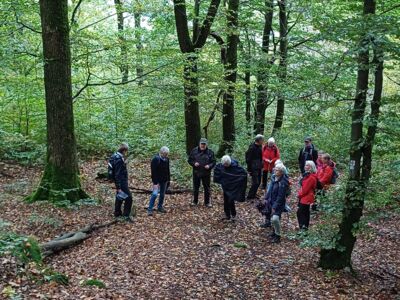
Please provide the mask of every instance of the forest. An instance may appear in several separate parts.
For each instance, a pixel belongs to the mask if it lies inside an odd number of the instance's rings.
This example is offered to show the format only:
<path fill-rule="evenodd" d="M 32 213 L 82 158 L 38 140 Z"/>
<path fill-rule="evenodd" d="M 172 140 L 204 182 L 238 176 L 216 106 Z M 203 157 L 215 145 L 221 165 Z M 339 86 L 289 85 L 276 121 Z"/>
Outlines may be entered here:
<path fill-rule="evenodd" d="M 1 0 L 0 9 L 0 299 L 398 299 L 400 295 L 400 5 L 397 0 L 262 0 Z M 307 183 L 315 174 L 315 183 L 310 189 L 311 200 L 303 200 Z M 325 185 L 319 175 L 327 168 L 333 171 Z M 264 155 L 270 147 L 275 159 L 267 160 Z M 248 196 L 236 193 L 242 182 Z M 284 204 L 280 212 L 275 198 Z"/>

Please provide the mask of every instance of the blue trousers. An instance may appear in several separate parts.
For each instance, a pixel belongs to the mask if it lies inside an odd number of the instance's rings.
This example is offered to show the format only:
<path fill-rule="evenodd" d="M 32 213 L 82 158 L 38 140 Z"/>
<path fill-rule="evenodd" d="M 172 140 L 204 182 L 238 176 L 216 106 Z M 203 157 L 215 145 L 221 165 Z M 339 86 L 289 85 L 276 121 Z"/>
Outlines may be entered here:
<path fill-rule="evenodd" d="M 159 188 L 157 189 L 153 189 L 150 199 L 148 210 L 150 212 L 152 211 L 155 203 L 155 201 L 159 193 L 158 209 L 161 209 L 163 206 L 164 199 L 167 186 L 167 182 L 160 182 L 159 184 Z"/>

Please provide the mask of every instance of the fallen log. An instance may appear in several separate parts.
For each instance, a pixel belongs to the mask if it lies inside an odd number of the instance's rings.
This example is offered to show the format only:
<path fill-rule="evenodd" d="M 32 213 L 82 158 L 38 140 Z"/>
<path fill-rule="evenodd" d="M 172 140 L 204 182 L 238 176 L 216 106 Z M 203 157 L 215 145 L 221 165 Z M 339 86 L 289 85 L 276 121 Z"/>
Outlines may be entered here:
<path fill-rule="evenodd" d="M 85 240 L 91 237 L 91 233 L 97 230 L 114 224 L 118 222 L 117 220 L 114 220 L 104 224 L 92 224 L 85 227 L 74 232 L 65 233 L 48 242 L 44 243 L 40 245 L 42 252 L 43 257 L 47 257 L 81 243 Z"/>

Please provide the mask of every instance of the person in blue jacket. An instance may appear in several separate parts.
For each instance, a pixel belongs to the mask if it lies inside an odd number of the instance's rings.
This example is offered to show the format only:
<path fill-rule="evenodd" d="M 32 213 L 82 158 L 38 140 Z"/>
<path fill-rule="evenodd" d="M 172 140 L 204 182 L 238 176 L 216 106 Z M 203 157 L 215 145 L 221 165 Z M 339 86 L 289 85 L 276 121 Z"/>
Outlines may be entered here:
<path fill-rule="evenodd" d="M 224 210 L 226 218 L 224 219 L 234 221 L 236 217 L 236 212 L 235 201 L 244 202 L 246 197 L 247 177 L 247 173 L 245 169 L 241 167 L 237 161 L 233 159 L 228 155 L 224 155 L 221 160 L 221 163 L 217 164 L 217 165 L 214 171 L 214 182 L 222 185 L 224 200 Z"/>
<path fill-rule="evenodd" d="M 170 167 L 168 155 L 169 155 L 169 147 L 163 146 L 160 150 L 158 154 L 154 156 L 151 162 L 151 176 L 153 184 L 153 189 L 149 204 L 148 211 L 148 216 L 153 216 L 153 209 L 156 199 L 159 193 L 159 197 L 157 211 L 161 213 L 166 213 L 166 211 L 163 207 L 164 199 L 168 184 L 170 180 Z"/>
<path fill-rule="evenodd" d="M 286 191 L 289 185 L 288 177 L 285 175 L 286 169 L 283 164 L 279 164 L 275 166 L 274 176 L 271 180 L 265 199 L 267 208 L 266 217 L 271 216 L 271 223 L 274 231 L 270 235 L 273 243 L 279 243 L 281 238 L 281 231 L 280 220 L 282 212 L 284 212 L 286 203 Z"/>

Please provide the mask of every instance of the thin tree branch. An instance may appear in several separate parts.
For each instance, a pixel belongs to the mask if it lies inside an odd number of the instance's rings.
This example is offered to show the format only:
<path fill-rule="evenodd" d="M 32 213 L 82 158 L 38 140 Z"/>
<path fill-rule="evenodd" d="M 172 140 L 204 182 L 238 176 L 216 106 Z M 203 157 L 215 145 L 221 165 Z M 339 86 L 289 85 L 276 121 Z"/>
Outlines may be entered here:
<path fill-rule="evenodd" d="M 378 15 L 382 15 L 393 10 L 397 8 L 400 8 L 400 4 L 396 5 L 394 5 L 394 6 L 386 10 L 385 10 Z"/>
<path fill-rule="evenodd" d="M 88 76 L 85 85 L 80 89 L 78 91 L 73 97 L 72 99 L 74 99 L 78 97 L 85 89 L 91 86 L 101 86 L 109 84 L 115 86 L 123 85 L 134 82 L 161 69 L 165 67 L 175 63 L 176 62 L 169 62 L 147 72 L 143 73 L 143 74 L 132 79 L 124 82 L 116 82 L 109 80 L 103 81 L 105 82 L 100 82 L 90 83 L 90 78 L 92 75 L 89 71 Z"/>
<path fill-rule="evenodd" d="M 107 19 L 116 15 L 117 15 L 117 13 L 113 13 L 113 14 L 107 16 L 101 19 L 87 25 L 77 30 L 77 32 L 79 32 L 85 29 L 87 29 L 87 28 L 97 24 Z"/>
<path fill-rule="evenodd" d="M 83 1 L 84 0 L 79 0 L 77 4 L 73 10 L 70 23 L 72 25 L 76 22 L 75 18 L 78 10 L 80 6 Z"/>

